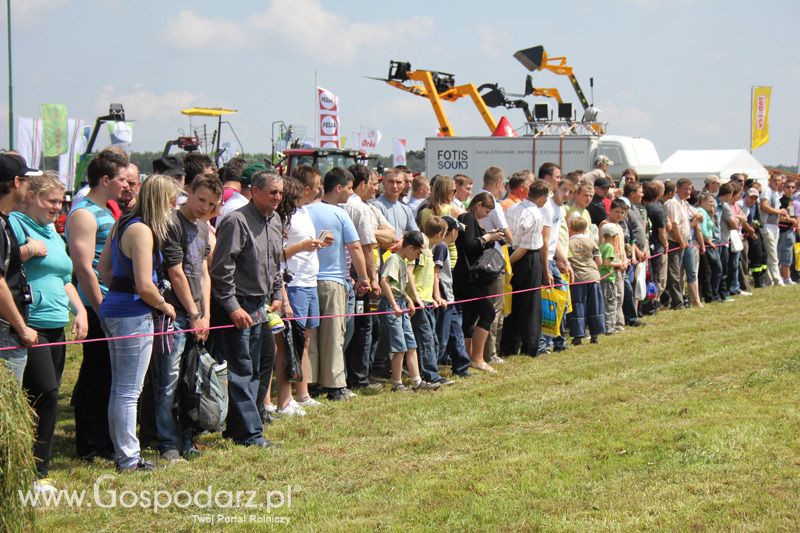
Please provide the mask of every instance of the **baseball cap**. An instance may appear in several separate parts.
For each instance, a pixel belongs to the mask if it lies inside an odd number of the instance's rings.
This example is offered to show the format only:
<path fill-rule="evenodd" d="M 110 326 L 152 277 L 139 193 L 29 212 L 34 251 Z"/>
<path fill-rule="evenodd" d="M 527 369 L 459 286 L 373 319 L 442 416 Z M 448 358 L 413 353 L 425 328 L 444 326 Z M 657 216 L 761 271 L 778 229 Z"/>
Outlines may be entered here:
<path fill-rule="evenodd" d="M 461 232 L 465 231 L 466 227 L 465 225 L 452 216 L 446 215 L 441 218 L 447 223 L 448 227 L 448 231 L 451 231 L 452 229 L 456 229 Z"/>
<path fill-rule="evenodd" d="M 252 178 L 255 173 L 262 171 L 266 171 L 267 169 L 266 165 L 259 163 L 253 163 L 244 168 L 242 173 L 240 179 L 241 184 L 248 187 L 252 185 Z"/>
<path fill-rule="evenodd" d="M 721 180 L 719 176 L 715 175 L 708 175 L 705 179 L 705 184 L 717 183 L 721 183 Z"/>
<path fill-rule="evenodd" d="M 594 184 L 595 187 L 608 188 L 612 185 L 611 184 L 610 180 L 604 177 L 599 177 L 595 179 Z"/>
<path fill-rule="evenodd" d="M 610 166 L 614 166 L 614 163 L 608 156 L 604 155 L 599 155 L 595 157 L 594 163 L 595 167 L 599 167 L 601 165 L 606 164 Z"/>
<path fill-rule="evenodd" d="M 602 235 L 612 237 L 617 236 L 618 232 L 617 228 L 615 224 L 605 224 L 602 229 Z"/>
<path fill-rule="evenodd" d="M 749 188 L 747 191 L 747 196 L 756 196 L 756 197 L 760 196 L 759 192 L 758 191 L 756 188 Z"/>
<path fill-rule="evenodd" d="M 11 153 L 0 154 L 0 182 L 4 182 L 13 181 L 16 176 L 25 176 L 29 177 L 42 175 L 42 171 L 28 167 L 24 158 L 17 154 Z"/>

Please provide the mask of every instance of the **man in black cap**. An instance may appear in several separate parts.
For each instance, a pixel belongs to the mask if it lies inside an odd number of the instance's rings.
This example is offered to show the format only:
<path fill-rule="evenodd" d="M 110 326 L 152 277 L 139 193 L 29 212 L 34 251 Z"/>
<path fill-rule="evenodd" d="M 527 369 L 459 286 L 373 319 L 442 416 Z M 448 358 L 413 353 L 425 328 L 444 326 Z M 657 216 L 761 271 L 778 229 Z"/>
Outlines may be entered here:
<path fill-rule="evenodd" d="M 591 202 L 587 208 L 591 218 L 592 224 L 598 225 L 605 220 L 608 213 L 603 200 L 607 197 L 611 182 L 606 177 L 597 177 L 594 182 L 594 187 L 595 193 Z"/>
<path fill-rule="evenodd" d="M 10 228 L 8 214 L 12 211 L 20 208 L 28 190 L 28 177 L 42 175 L 41 171 L 29 168 L 22 157 L 13 153 L 2 153 L 0 160 L 0 347 L 27 347 L 36 343 L 38 333 L 26 325 L 27 307 L 31 302 L 31 292 L 26 280 L 20 252 L 20 246 Z M 0 351 L 0 358 L 15 375 L 21 385 L 27 357 L 27 348 Z"/>

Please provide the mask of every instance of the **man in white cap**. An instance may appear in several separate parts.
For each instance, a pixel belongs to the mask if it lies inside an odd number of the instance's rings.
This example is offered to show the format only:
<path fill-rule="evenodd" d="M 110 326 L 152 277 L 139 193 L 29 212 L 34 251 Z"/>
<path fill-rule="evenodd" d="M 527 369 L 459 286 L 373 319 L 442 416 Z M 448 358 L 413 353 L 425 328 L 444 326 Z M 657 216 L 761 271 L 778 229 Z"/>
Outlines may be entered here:
<path fill-rule="evenodd" d="M 8 213 L 21 207 L 28 190 L 28 177 L 42 175 L 41 171 L 29 168 L 22 157 L 13 153 L 2 153 L 0 160 L 0 347 L 20 347 L 15 349 L 0 351 L 0 359 L 14 374 L 21 385 L 27 357 L 27 347 L 36 343 L 38 333 L 26 324 L 27 308 L 31 301 L 32 295 L 23 269 L 19 244 L 10 228 Z"/>

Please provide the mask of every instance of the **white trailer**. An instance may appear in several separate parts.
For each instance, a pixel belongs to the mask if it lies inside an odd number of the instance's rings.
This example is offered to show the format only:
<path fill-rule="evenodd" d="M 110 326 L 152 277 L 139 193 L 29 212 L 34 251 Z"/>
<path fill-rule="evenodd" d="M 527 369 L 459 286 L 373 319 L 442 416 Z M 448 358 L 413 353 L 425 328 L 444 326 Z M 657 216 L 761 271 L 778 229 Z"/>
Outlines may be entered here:
<path fill-rule="evenodd" d="M 592 171 L 594 159 L 598 154 L 607 155 L 614 163 L 608 172 L 618 179 L 625 168 L 633 167 L 643 179 L 651 178 L 661 174 L 661 162 L 652 142 L 643 138 L 609 135 L 599 136 L 589 135 L 539 136 L 507 137 L 427 137 L 425 146 L 426 176 L 432 177 L 438 174 L 465 174 L 479 181 L 487 167 L 494 166 L 502 168 L 507 175 L 517 171 L 527 169 L 536 172 L 544 162 L 553 162 L 559 165 L 564 173 L 576 170 Z"/>

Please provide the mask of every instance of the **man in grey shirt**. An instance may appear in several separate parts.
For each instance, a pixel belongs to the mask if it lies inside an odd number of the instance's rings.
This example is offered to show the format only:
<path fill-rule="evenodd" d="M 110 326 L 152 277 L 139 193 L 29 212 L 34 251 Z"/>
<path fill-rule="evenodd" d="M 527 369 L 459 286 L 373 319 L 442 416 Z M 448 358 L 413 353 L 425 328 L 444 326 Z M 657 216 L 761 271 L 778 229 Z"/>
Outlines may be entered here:
<path fill-rule="evenodd" d="M 262 171 L 253 176 L 251 202 L 227 215 L 221 222 L 217 230 L 217 246 L 214 251 L 210 271 L 214 309 L 212 316 L 214 325 L 234 324 L 234 328 L 219 329 L 214 336 L 212 351 L 217 359 L 227 361 L 229 406 L 225 435 L 238 444 L 266 447 L 271 444 L 264 438 L 262 420 L 257 402 L 262 334 L 262 324 L 255 324 L 250 314 L 271 301 L 270 310 L 280 313 L 282 305 L 282 281 L 279 265 L 283 242 L 279 215 L 275 212 L 281 200 L 283 191 L 283 179 L 278 175 Z M 267 342 L 271 341 L 271 335 L 267 335 Z"/>

